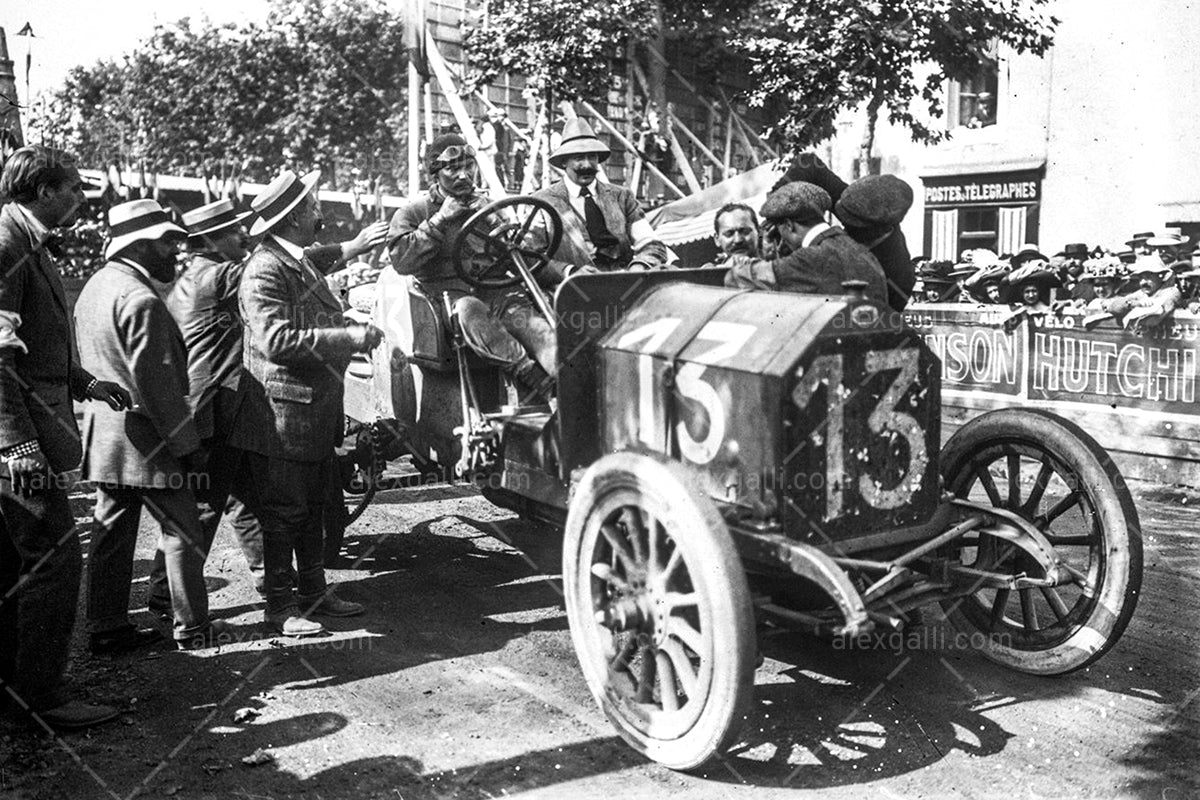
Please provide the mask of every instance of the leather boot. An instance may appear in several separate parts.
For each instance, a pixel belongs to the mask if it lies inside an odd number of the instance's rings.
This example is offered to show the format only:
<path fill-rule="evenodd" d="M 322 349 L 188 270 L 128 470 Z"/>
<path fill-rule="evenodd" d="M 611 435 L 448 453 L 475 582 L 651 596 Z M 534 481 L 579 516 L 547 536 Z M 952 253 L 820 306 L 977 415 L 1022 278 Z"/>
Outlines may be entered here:
<path fill-rule="evenodd" d="M 555 386 L 555 380 L 534 359 L 526 357 L 511 370 L 511 374 L 518 384 L 518 390 L 522 404 L 529 403 L 540 404 L 548 403 L 554 394 Z"/>

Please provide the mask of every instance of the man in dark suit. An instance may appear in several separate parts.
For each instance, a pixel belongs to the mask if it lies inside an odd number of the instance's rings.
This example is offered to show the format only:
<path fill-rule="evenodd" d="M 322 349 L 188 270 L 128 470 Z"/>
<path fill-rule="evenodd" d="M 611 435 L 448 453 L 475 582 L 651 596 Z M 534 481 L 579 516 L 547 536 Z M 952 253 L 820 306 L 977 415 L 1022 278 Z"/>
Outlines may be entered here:
<path fill-rule="evenodd" d="M 210 620 L 203 571 L 205 552 L 194 494 L 194 476 L 203 470 L 206 459 L 188 404 L 187 360 L 182 335 L 151 281 L 170 282 L 174 277 L 179 247 L 186 235 L 153 200 L 137 200 L 114 206 L 109 213 L 111 240 L 105 252 L 108 263 L 87 282 L 75 306 L 81 361 L 98 376 L 130 386 L 134 404 L 126 413 L 90 405 L 85 416 L 83 478 L 97 484 L 95 527 L 89 549 L 87 623 L 96 637 L 127 626 L 133 557 L 143 505 L 159 523 L 174 620 L 173 638 L 181 650 L 214 645 L 226 626 Z"/>
<path fill-rule="evenodd" d="M 342 306 L 303 249 L 313 243 L 322 220 L 314 189 L 320 173 L 311 173 L 302 178 L 287 170 L 265 188 L 252 205 L 258 216 L 250 235 L 268 234 L 247 262 L 239 290 L 239 303 L 246 326 L 238 406 L 229 443 L 248 452 L 249 473 L 254 477 L 253 510 L 263 529 L 267 625 L 288 636 L 316 635 L 325 629 L 308 615 L 350 616 L 363 613 L 363 605 L 338 598 L 326 587 L 322 557 L 322 518 L 336 447 L 344 437 L 343 376 L 354 352 L 370 352 L 382 339 L 382 333 L 372 325 L 345 324 Z M 298 596 L 294 595 L 290 576 L 294 554 Z"/>
<path fill-rule="evenodd" d="M 775 190 L 767 198 L 761 210 L 764 219 L 774 225 L 780 236 L 780 256 L 772 261 L 733 255 L 727 262 L 731 267 L 725 281 L 727 286 L 742 288 L 761 288 L 817 294 L 840 295 L 846 292 L 843 282 L 860 280 L 866 284 L 865 294 L 868 299 L 887 305 L 887 287 L 883 271 L 875 257 L 862 245 L 854 241 L 841 229 L 824 222 L 831 205 L 830 196 L 822 188 L 798 180 Z"/>
<path fill-rule="evenodd" d="M 67 153 L 38 146 L 18 149 L 9 157 L 0 176 L 0 197 L 10 201 L 0 209 L 0 459 L 0 594 L 0 694 L 54 727 L 85 727 L 117 717 L 115 708 L 66 700 L 62 685 L 76 613 L 81 574 L 80 546 L 66 491 L 70 481 L 67 474 L 78 466 L 82 451 L 71 400 L 101 399 L 120 409 L 129 405 L 129 393 L 114 383 L 97 380 L 76 361 L 67 302 L 57 267 L 48 251 L 53 228 L 70 225 L 85 202 L 79 173 Z"/>
<path fill-rule="evenodd" d="M 596 136 L 586 121 L 577 118 L 567 121 L 564 126 L 561 145 L 548 157 L 552 165 L 565 171 L 565 179 L 533 195 L 551 204 L 561 217 L 564 230 L 561 242 L 552 256 L 554 266 L 564 275 L 581 267 L 590 267 L 603 271 L 626 269 L 659 269 L 667 266 L 670 252 L 657 238 L 631 190 L 597 180 L 599 165 L 611 155 L 608 146 Z"/>

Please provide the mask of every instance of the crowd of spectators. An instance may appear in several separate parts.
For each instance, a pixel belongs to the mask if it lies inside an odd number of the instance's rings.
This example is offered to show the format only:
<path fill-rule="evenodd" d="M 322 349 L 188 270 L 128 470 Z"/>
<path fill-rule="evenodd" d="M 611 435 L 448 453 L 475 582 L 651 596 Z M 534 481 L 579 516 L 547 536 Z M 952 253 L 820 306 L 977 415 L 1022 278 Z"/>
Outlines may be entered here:
<path fill-rule="evenodd" d="M 1112 318 L 1128 329 L 1141 330 L 1155 326 L 1176 309 L 1200 312 L 1200 253 L 1195 242 L 1176 233 L 1141 232 L 1126 242 L 1127 249 L 1115 251 L 1071 242 L 1053 256 L 1047 256 L 1034 245 L 1026 245 L 1014 254 L 1001 256 L 987 249 L 966 250 L 957 264 L 920 257 L 912 261 L 918 279 L 913 291 L 914 302 L 1008 305 L 1016 316 L 1071 312 L 1084 314 L 1087 327 Z"/>

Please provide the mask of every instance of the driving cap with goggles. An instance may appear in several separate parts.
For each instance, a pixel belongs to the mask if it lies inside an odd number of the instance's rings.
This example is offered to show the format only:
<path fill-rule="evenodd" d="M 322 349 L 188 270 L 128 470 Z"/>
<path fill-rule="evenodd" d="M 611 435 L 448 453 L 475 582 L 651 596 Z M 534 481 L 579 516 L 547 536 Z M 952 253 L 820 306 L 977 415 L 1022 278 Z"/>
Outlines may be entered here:
<path fill-rule="evenodd" d="M 432 175 L 442 167 L 464 158 L 469 158 L 473 159 L 476 153 L 475 149 L 469 145 L 463 137 L 457 134 L 444 134 L 434 139 L 428 146 L 426 154 L 426 162 L 427 172 Z"/>

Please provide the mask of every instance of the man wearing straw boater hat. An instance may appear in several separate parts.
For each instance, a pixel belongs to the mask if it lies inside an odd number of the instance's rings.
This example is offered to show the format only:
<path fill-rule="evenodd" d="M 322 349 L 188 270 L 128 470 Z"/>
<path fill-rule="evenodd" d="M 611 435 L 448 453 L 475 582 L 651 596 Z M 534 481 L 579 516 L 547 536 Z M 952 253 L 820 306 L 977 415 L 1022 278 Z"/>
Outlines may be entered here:
<path fill-rule="evenodd" d="M 72 483 L 67 475 L 79 465 L 82 451 L 72 400 L 104 400 L 117 410 L 129 406 L 129 394 L 117 384 L 99 381 L 79 365 L 73 344 L 70 311 L 51 245 L 53 229 L 72 225 L 85 201 L 80 176 L 71 155 L 52 148 L 33 146 L 12 151 L 0 175 L 0 234 L 0 668 L 0 710 L 22 708 L 54 728 L 83 728 L 116 718 L 117 709 L 66 698 L 64 679 L 76 617 L 83 559 L 67 492 Z"/>
<path fill-rule="evenodd" d="M 114 206 L 109 213 L 111 239 L 104 253 L 108 263 L 87 282 L 75 306 L 81 361 L 95 376 L 129 387 L 134 404 L 127 412 L 90 404 L 85 414 L 83 479 L 97 483 L 94 530 L 89 550 L 87 619 L 94 638 L 124 633 L 123 639 L 152 641 L 154 631 L 133 632 L 127 616 L 134 552 L 143 505 L 159 523 L 174 622 L 174 639 L 181 650 L 212 645 L 223 631 L 223 624 L 210 621 L 203 570 L 206 553 L 194 495 L 195 475 L 203 471 L 207 459 L 188 404 L 187 358 L 182 336 L 152 281 L 173 281 L 179 248 L 187 235 L 154 200 L 141 199 Z"/>
<path fill-rule="evenodd" d="M 563 234 L 560 245 L 551 256 L 558 271 L 565 274 L 579 267 L 590 267 L 604 271 L 627 269 L 659 269 L 668 265 L 669 251 L 657 238 L 631 190 L 597 180 L 601 164 L 610 156 L 610 148 L 595 135 L 585 120 L 577 118 L 565 122 L 561 143 L 549 157 L 549 163 L 565 172 L 565 180 L 537 192 L 533 195 L 550 203 L 562 218 Z"/>
<path fill-rule="evenodd" d="M 251 206 L 258 216 L 250 232 L 252 236 L 266 235 L 246 264 L 239 290 L 239 303 L 246 326 L 243 349 L 243 368 L 230 444 L 248 452 L 246 458 L 253 485 L 251 506 L 263 530 L 267 625 L 288 636 L 318 635 L 325 629 L 308 615 L 349 616 L 363 613 L 363 605 L 338 598 L 326 587 L 322 556 L 322 519 L 334 462 L 334 450 L 343 438 L 343 376 L 354 352 L 370 352 L 382 339 L 382 333 L 370 324 L 345 324 L 341 305 L 304 249 L 313 244 L 323 219 L 314 189 L 320 177 L 317 170 L 301 177 L 287 169 L 264 189 Z M 294 596 L 291 577 L 294 554 L 297 592 Z"/>
<path fill-rule="evenodd" d="M 247 256 L 248 237 L 244 222 L 251 212 L 238 212 L 231 199 L 222 199 L 185 213 L 182 219 L 188 231 L 189 264 L 168 295 L 167 306 L 182 331 L 187 352 L 191 403 L 198 434 L 210 453 L 205 480 L 196 490 L 206 552 L 210 549 L 223 512 L 229 512 L 233 531 L 254 577 L 257 591 L 264 593 L 262 537 L 257 520 L 244 503 L 244 481 L 238 479 L 244 464 L 244 452 L 228 444 L 239 380 L 242 370 L 243 324 L 238 306 L 238 292 Z M 384 241 L 387 223 L 377 222 L 367 226 L 351 241 L 306 249 L 305 254 L 324 272 L 339 262 L 363 254 Z M 166 578 L 161 549 L 151 570 L 148 604 L 152 611 L 170 610 Z M 326 524 L 326 539 L 335 553 L 345 527 L 334 514 Z M 335 479 L 332 489 L 340 500 L 341 486 Z"/>

